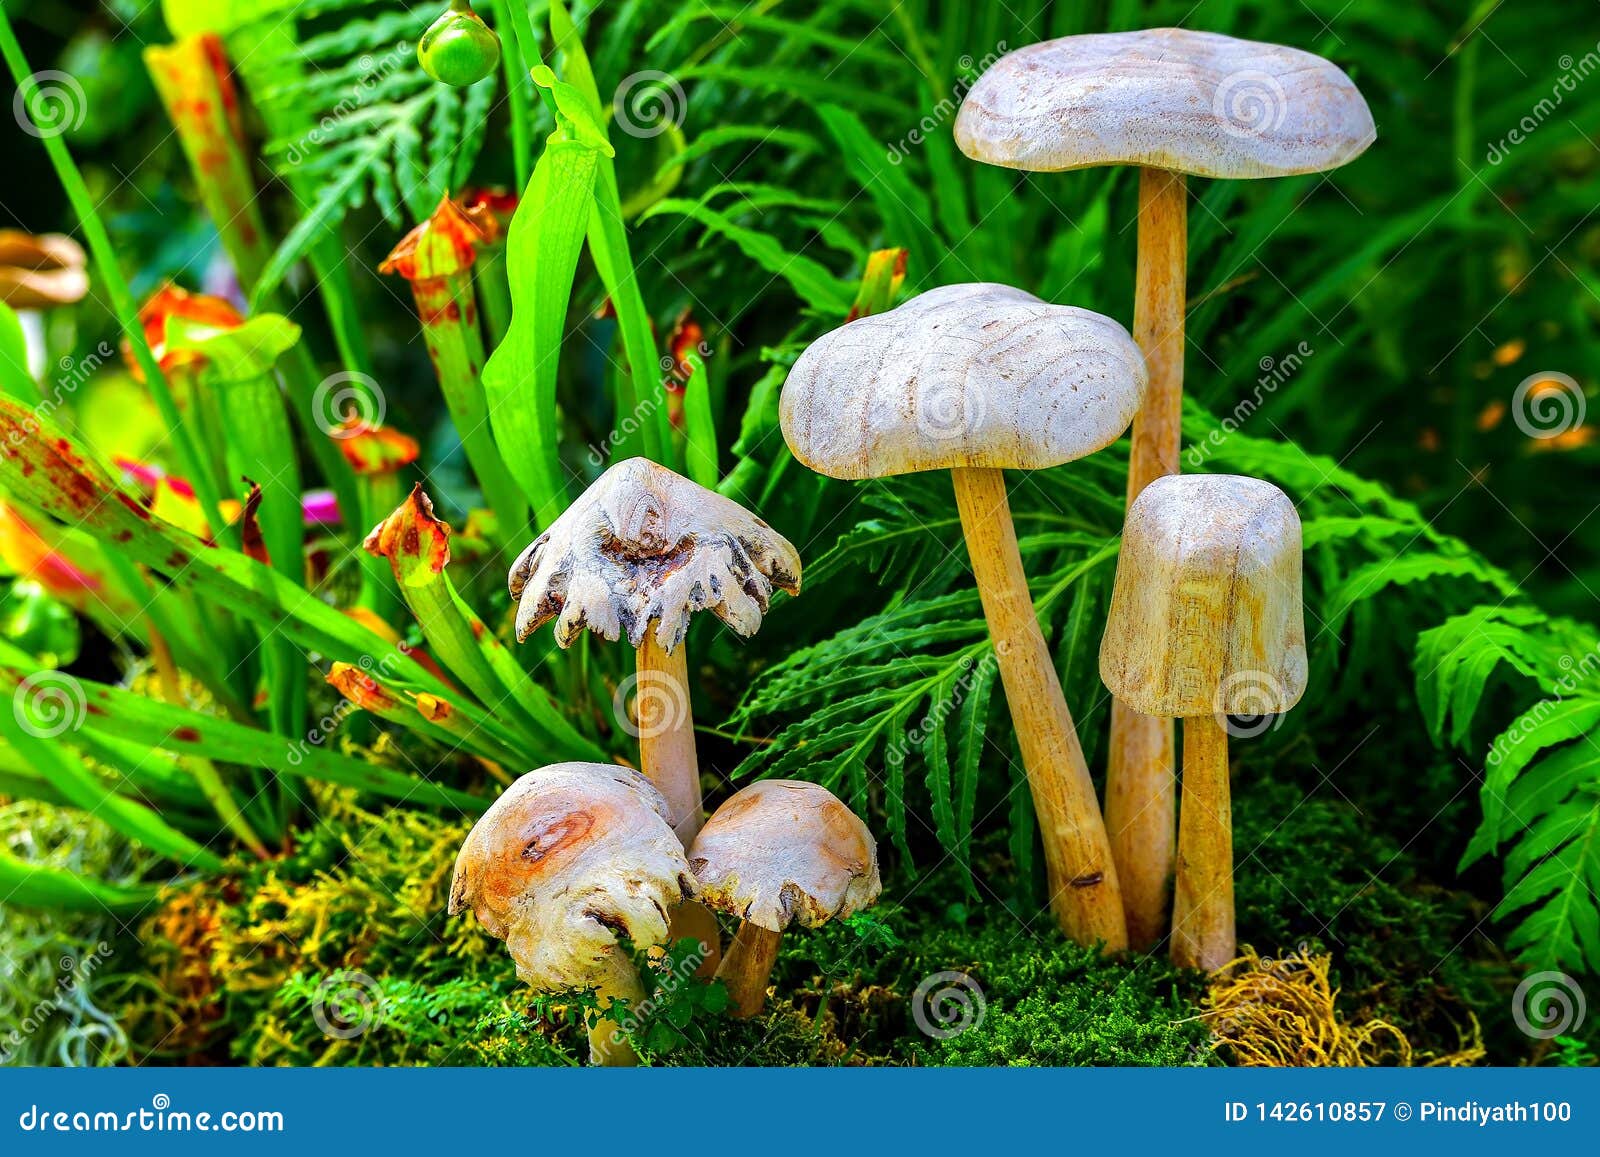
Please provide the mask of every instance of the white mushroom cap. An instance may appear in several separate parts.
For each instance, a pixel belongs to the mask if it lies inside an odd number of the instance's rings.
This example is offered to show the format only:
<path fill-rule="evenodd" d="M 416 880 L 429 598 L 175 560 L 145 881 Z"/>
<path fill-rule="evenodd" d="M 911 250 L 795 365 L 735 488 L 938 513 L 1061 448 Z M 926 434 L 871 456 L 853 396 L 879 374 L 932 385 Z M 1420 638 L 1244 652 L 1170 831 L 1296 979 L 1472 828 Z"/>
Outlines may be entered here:
<path fill-rule="evenodd" d="M 1147 379 L 1144 359 L 1127 331 L 1110 318 L 1078 308 L 1048 304 L 1021 290 L 990 282 L 935 288 L 881 314 L 861 318 L 820 337 L 798 358 L 784 385 L 780 405 L 781 427 L 794 456 L 814 471 L 836 478 L 859 479 L 958 467 L 1041 469 L 1080 458 L 1108 445 L 1127 429 L 1142 401 Z"/>
<path fill-rule="evenodd" d="M 1140 493 L 1128 511 L 1100 661 L 1101 678 L 1114 695 L 1132 709 L 1156 717 L 1280 714 L 1292 708 L 1305 690 L 1307 672 L 1301 585 L 1302 530 L 1293 504 L 1277 487 L 1257 479 L 1228 475 L 1194 475 L 1157 478 Z"/>
<path fill-rule="evenodd" d="M 1337 168 L 1362 154 L 1377 135 L 1369 108 L 1347 75 L 1329 61 L 1301 50 L 1203 32 L 1171 28 L 1109 34 L 1077 35 L 1037 44 L 1006 54 L 969 90 L 955 123 L 955 139 L 964 153 L 977 160 L 1014 169 L 1049 172 L 1104 165 L 1138 165 L 1215 178 L 1258 178 L 1319 172 Z"/>
<path fill-rule="evenodd" d="M 694 876 L 693 895 L 704 904 L 771 931 L 782 932 L 793 922 L 811 928 L 871 906 L 881 893 L 876 844 L 865 824 L 829 791 L 817 785 L 800 781 L 766 780 L 748 786 L 727 800 L 701 829 L 688 855 Z"/>
<path fill-rule="evenodd" d="M 449 904 L 451 915 L 470 907 L 491 934 L 505 941 L 522 980 L 544 991 L 584 989 L 606 975 L 624 936 L 640 949 L 666 942 L 670 910 L 680 903 L 691 880 L 679 840 L 666 820 L 667 801 L 640 773 L 614 764 L 564 763 L 536 769 L 516 780 L 474 825 L 457 857 Z"/>
<path fill-rule="evenodd" d="M 736 503 L 644 458 L 633 458 L 611 467 L 517 559 L 510 572 L 510 594 L 518 604 L 515 629 L 519 642 L 554 617 L 556 643 L 565 649 L 585 627 L 610 641 L 625 636 L 634 647 L 641 645 L 653 620 L 656 640 L 669 652 L 683 640 L 692 613 L 708 608 L 739 635 L 750 636 L 759 629 L 774 588 L 798 594 L 801 568 L 798 554 L 788 541 Z"/>

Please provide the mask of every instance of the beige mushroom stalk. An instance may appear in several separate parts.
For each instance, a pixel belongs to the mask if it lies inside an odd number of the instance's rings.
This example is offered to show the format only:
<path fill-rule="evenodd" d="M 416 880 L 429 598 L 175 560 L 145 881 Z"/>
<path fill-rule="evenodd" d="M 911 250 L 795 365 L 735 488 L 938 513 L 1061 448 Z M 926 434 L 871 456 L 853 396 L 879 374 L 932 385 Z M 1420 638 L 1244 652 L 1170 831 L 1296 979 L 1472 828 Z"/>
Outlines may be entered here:
<path fill-rule="evenodd" d="M 475 824 L 458 854 L 448 905 L 451 916 L 470 907 L 489 933 L 505 941 L 521 979 L 540 991 L 559 992 L 595 988 L 604 1011 L 609 1000 L 624 999 L 635 1013 L 646 998 L 636 971 L 618 943 L 624 937 L 638 950 L 666 942 L 670 914 L 691 883 L 681 844 L 667 821 L 667 802 L 641 774 L 614 764 L 563 763 L 537 769 L 516 780 Z M 622 1025 L 602 1016 L 590 1029 L 591 1062 L 603 1065 L 630 1065 L 636 1060 Z"/>
<path fill-rule="evenodd" d="M 1038 173 L 1127 164 L 1140 167 L 1134 336 L 1145 354 L 1151 375 L 1147 400 L 1134 424 L 1127 497 L 1129 505 L 1152 479 L 1179 472 L 1187 250 L 1186 175 L 1241 180 L 1331 171 L 1357 158 L 1376 139 L 1372 116 L 1363 98 L 1343 71 L 1320 57 L 1296 49 L 1202 32 L 1168 28 L 1112 34 L 1071 36 L 1027 47 L 1002 57 L 969 91 L 955 123 L 955 139 L 967 156 L 995 165 Z M 1172 726 L 1169 721 L 1140 717 L 1119 701 L 1113 705 L 1106 816 L 1120 873 L 1133 945 L 1144 948 L 1160 937 L 1171 870 L 1174 797 Z"/>
<path fill-rule="evenodd" d="M 716 974 L 728 987 L 736 1016 L 752 1017 L 761 1011 L 782 935 L 792 924 L 812 928 L 871 906 L 881 893 L 876 844 L 865 824 L 827 789 L 801 781 L 767 780 L 746 787 L 726 801 L 702 828 L 689 853 L 693 894 L 709 907 L 741 919 L 740 927 Z"/>
<path fill-rule="evenodd" d="M 1229 716 L 1265 717 L 1289 711 L 1305 690 L 1307 663 L 1302 609 L 1300 521 L 1290 500 L 1270 483 L 1228 474 L 1155 479 L 1135 500 L 1127 520 L 1100 661 L 1101 678 L 1116 697 L 1146 716 L 1183 719 L 1183 772 L 1171 949 L 1172 959 L 1181 966 L 1216 969 L 1235 957 L 1231 807 L 1228 767 Z"/>
<path fill-rule="evenodd" d="M 585 628 L 610 641 L 624 638 L 638 651 L 634 691 L 642 771 L 669 800 L 669 819 L 686 848 L 700 829 L 703 813 L 684 640 L 692 614 L 708 609 L 739 635 L 752 636 L 761 625 L 774 589 L 798 594 L 802 565 L 794 548 L 766 524 L 735 503 L 643 458 L 633 458 L 611 467 L 518 558 L 510 571 L 510 594 L 517 603 L 516 631 L 519 642 L 553 619 L 556 644 L 567 648 Z M 709 961 L 719 952 L 714 921 L 708 913 L 687 905 L 673 931 L 700 937 Z"/>
<path fill-rule="evenodd" d="M 1110 444 L 1126 430 L 1141 402 L 1146 381 L 1143 359 L 1127 332 L 1113 320 L 1082 309 L 1051 305 L 1012 287 L 982 283 L 935 288 L 885 313 L 858 319 L 817 339 L 798 359 L 783 388 L 779 418 L 789 447 L 802 464 L 837 479 L 861 479 L 940 469 L 951 470 L 961 522 L 1022 753 L 1043 840 L 1053 908 L 1063 931 L 1076 941 L 1119 951 L 1128 943 L 1115 867 L 1088 768 L 1028 591 L 1001 471 L 1044 469 L 1083 457 Z"/>

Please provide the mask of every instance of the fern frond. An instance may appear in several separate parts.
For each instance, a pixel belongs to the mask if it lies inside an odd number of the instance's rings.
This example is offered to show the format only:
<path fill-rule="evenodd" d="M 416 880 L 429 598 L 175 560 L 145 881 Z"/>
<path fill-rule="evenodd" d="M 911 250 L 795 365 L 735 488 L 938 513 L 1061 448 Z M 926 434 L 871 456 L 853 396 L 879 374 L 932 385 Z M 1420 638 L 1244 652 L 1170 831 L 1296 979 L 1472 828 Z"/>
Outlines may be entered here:
<path fill-rule="evenodd" d="M 463 90 L 434 82 L 423 73 L 415 56 L 415 41 L 431 17 L 426 11 L 350 2 L 330 4 L 325 8 L 376 8 L 370 17 L 348 20 L 335 29 L 308 36 L 283 57 L 259 62 L 256 67 L 274 82 L 253 94 L 267 122 L 278 130 L 262 149 L 273 168 L 298 193 L 301 215 L 272 257 L 252 292 L 257 300 L 272 292 L 314 244 L 369 199 L 395 230 L 426 217 L 441 197 L 466 180 L 478 152 L 497 82 L 491 78 Z"/>
<path fill-rule="evenodd" d="M 1420 637 L 1415 660 L 1422 711 L 1436 740 L 1468 747 L 1474 720 L 1495 677 L 1512 677 L 1522 686 L 1533 685 L 1541 696 L 1494 739 L 1487 754 L 1481 796 L 1484 817 L 1461 860 L 1464 867 L 1509 845 L 1504 862 L 1505 896 L 1495 910 L 1497 919 L 1522 914 L 1507 943 L 1530 967 L 1600 970 L 1600 636 L 1579 624 L 1549 617 L 1527 606 L 1484 606 L 1456 616 Z"/>

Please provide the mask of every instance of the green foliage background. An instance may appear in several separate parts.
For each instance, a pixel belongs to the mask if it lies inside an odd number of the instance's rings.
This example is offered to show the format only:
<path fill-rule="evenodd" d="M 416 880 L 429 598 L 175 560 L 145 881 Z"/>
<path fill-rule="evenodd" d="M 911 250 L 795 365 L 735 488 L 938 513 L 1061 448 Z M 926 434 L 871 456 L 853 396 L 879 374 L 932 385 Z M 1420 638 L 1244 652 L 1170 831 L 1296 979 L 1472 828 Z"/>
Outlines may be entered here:
<path fill-rule="evenodd" d="M 783 982 L 819 1026 L 829 979 L 848 989 L 831 1031 L 857 1051 L 829 1052 L 782 1014 L 741 1052 L 732 1027 L 692 1041 L 711 1059 L 1185 1063 L 1196 1058 L 1195 989 L 1146 961 L 1128 990 L 1050 941 L 1035 878 L 1032 822 L 946 480 L 930 476 L 849 486 L 815 477 L 791 460 L 776 429 L 777 387 L 800 348 L 841 321 L 874 248 L 907 248 L 905 295 L 943 283 L 994 279 L 1131 322 L 1135 177 L 1125 170 L 1030 176 L 970 164 L 952 145 L 949 125 L 964 89 L 995 55 L 1050 36 L 1175 24 L 1304 47 L 1344 66 L 1373 106 L 1379 141 L 1356 163 L 1324 177 L 1192 184 L 1185 468 L 1257 474 L 1287 490 L 1305 523 L 1312 683 L 1300 708 L 1241 751 L 1236 777 L 1242 940 L 1325 943 L 1364 1003 L 1447 1051 L 1467 1008 L 1485 1024 L 1494 1060 L 1546 1057 L 1506 1021 L 1518 969 L 1600 976 L 1600 643 L 1595 632 L 1597 447 L 1582 431 L 1554 445 L 1526 436 L 1508 411 L 1519 382 L 1541 371 L 1592 382 L 1600 314 L 1600 101 L 1588 5 L 1359 0 L 937 4 L 927 0 L 728 3 L 606 2 L 573 8 L 602 99 L 645 69 L 670 75 L 682 135 L 609 133 L 640 299 L 661 333 L 687 308 L 706 333 L 703 382 L 721 487 L 796 542 L 807 565 L 803 600 L 778 602 L 758 638 L 743 644 L 713 623 L 695 628 L 696 708 L 712 803 L 744 777 L 777 773 L 822 781 L 873 818 L 893 874 L 895 951 L 843 938 L 839 960 L 785 955 Z M 403 229 L 461 184 L 516 184 L 508 100 L 526 102 L 535 152 L 557 123 L 532 93 L 489 81 L 461 97 L 429 85 L 404 53 L 353 115 L 336 115 L 341 93 L 433 15 L 411 6 L 319 0 L 264 41 L 248 72 L 269 219 L 281 247 L 269 273 L 325 370 L 348 361 L 350 338 L 325 319 L 299 260 L 334 230 L 390 420 L 423 439 L 429 492 L 457 520 L 477 501 L 401 284 L 374 271 Z M 172 277 L 194 285 L 219 250 L 136 54 L 168 38 L 154 7 L 114 1 L 84 17 L 55 2 L 6 2 L 35 68 L 55 60 L 83 83 L 89 116 L 68 138 L 139 294 Z M 1108 700 L 1094 668 L 1121 520 L 1125 446 L 1068 467 L 1010 480 L 1025 562 L 1093 766 L 1102 764 Z M 591 319 L 614 286 L 587 255 L 578 264 L 557 375 L 562 459 L 574 492 L 603 466 L 629 361 L 616 323 Z M 375 1055 L 438 1062 L 423 1024 L 480 1016 L 500 1061 L 561 1058 L 560 1030 L 533 1034 L 556 1052 L 517 1052 L 527 1010 L 488 993 L 510 975 L 482 944 L 480 957 L 384 979 L 412 1021 Z M 933 1050 L 862 992 L 906 993 L 926 971 L 989 968 L 990 1029 Z M 349 941 L 264 983 L 271 997 L 227 1009 L 242 1060 L 312 1060 L 325 1041 L 282 1026 L 327 970 L 363 963 Z M 629 743 L 602 717 L 625 658 L 588 646 L 577 660 L 529 659 L 587 736 L 619 755 Z M 17 227 L 74 229 L 42 151 L 7 122 L 0 131 L 18 177 L 0 201 Z M 99 297 L 51 320 L 51 351 L 64 354 L 118 338 Z M 95 635 L 72 671 L 109 684 L 125 679 L 126 658 Z M 497 572 L 457 577 L 488 622 L 505 612 Z M 453 785 L 488 794 L 477 773 L 432 750 Z M 369 731 L 350 757 L 399 763 Z M 342 858 L 309 856 L 305 870 L 339 872 Z M 1417 929 L 1406 952 L 1393 947 L 1396 924 Z M 143 860 L 121 878 L 160 879 Z M 356 837 L 351 862 L 377 851 Z"/>

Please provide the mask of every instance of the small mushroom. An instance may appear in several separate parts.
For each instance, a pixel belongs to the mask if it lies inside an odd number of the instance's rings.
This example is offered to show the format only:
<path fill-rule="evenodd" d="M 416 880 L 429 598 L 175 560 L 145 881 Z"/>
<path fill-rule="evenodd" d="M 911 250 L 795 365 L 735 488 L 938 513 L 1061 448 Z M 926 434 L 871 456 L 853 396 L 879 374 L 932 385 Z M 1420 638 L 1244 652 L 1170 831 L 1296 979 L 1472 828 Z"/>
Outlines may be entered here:
<path fill-rule="evenodd" d="M 1228 766 L 1229 716 L 1269 716 L 1289 711 L 1304 692 L 1307 674 L 1301 586 L 1301 529 L 1293 504 L 1276 486 L 1254 479 L 1226 474 L 1155 479 L 1136 499 L 1128 515 L 1100 657 L 1101 678 L 1116 697 L 1146 716 L 1183 719 L 1183 767 L 1171 949 L 1172 959 L 1181 966 L 1217 969 L 1235 956 L 1231 812 Z"/>
<path fill-rule="evenodd" d="M 798 594 L 801 569 L 799 557 L 788 541 L 737 504 L 641 457 L 612 466 L 517 559 L 508 577 L 519 642 L 553 619 L 556 643 L 565 649 L 585 628 L 610 641 L 625 638 L 638 652 L 634 689 L 642 770 L 670 801 L 669 820 L 687 848 L 704 820 L 684 640 L 693 613 L 708 609 L 742 637 L 758 631 L 774 588 Z M 707 912 L 686 906 L 674 931 L 700 936 L 710 968 L 717 954 L 715 922 Z"/>
<path fill-rule="evenodd" d="M 689 851 L 693 895 L 710 908 L 740 918 L 740 927 L 716 974 L 728 986 L 736 1016 L 750 1017 L 760 1013 L 783 932 L 793 923 L 810 929 L 875 904 L 881 890 L 876 844 L 865 824 L 829 791 L 817 784 L 769 779 L 750 785 L 729 798 L 706 823 Z"/>
<path fill-rule="evenodd" d="M 0 301 L 18 310 L 38 310 L 76 303 L 88 293 L 87 256 L 75 240 L 63 234 L 29 234 L 15 229 L 0 229 Z"/>
<path fill-rule="evenodd" d="M 1147 374 L 1137 346 L 1117 322 L 1086 310 L 1048 304 L 1020 290 L 996 284 L 944 286 L 915 297 L 891 311 L 855 320 L 815 341 L 797 360 L 783 388 L 779 417 L 789 447 L 802 463 L 833 478 L 858 479 L 937 469 L 951 470 L 962 526 L 1013 719 L 1043 839 L 1053 909 L 1065 934 L 1083 944 L 1102 942 L 1113 952 L 1126 947 L 1126 931 L 1115 867 L 1087 765 L 1030 597 L 1010 513 L 1003 469 L 1044 469 L 1081 458 L 1110 444 L 1126 430 L 1142 399 Z"/>
<path fill-rule="evenodd" d="M 683 849 L 666 820 L 667 802 L 639 773 L 613 764 L 564 763 L 533 770 L 513 783 L 475 824 L 457 856 L 449 902 L 451 916 L 470 907 L 490 934 L 505 941 L 521 979 L 540 991 L 558 992 L 595 988 L 601 1000 L 623 998 L 636 1011 L 645 998 L 639 976 L 618 943 L 624 937 L 640 950 L 662 944 L 668 937 L 669 914 L 691 884 Z M 619 1025 L 604 1017 L 590 1029 L 591 1062 L 604 1065 L 630 1065 L 636 1059 Z"/>
<path fill-rule="evenodd" d="M 1121 164 L 1139 166 L 1138 242 L 1133 333 L 1149 364 L 1150 382 L 1146 402 L 1134 422 L 1127 495 L 1129 505 L 1153 478 L 1179 472 L 1187 260 L 1186 175 L 1234 180 L 1332 171 L 1360 156 L 1376 137 L 1371 112 L 1349 77 L 1330 61 L 1297 49 L 1183 29 L 1070 36 L 1030 46 L 1005 55 L 972 86 L 955 121 L 955 140 L 970 158 L 999 166 L 1042 173 Z M 1119 700 L 1112 712 L 1106 810 L 1134 947 L 1144 948 L 1161 936 L 1172 862 L 1174 793 L 1172 724 L 1138 716 Z"/>

